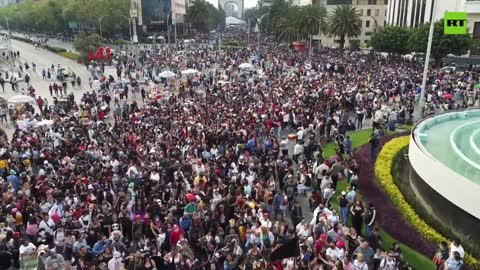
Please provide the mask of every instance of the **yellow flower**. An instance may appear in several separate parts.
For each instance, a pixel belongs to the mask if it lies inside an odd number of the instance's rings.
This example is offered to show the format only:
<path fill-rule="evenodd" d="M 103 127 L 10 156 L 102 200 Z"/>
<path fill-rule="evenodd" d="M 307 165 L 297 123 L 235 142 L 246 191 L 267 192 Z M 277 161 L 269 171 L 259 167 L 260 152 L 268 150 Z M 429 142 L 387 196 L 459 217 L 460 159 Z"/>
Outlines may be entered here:
<path fill-rule="evenodd" d="M 408 146 L 410 140 L 410 136 L 404 136 L 402 137 L 394 138 L 385 144 L 379 154 L 375 164 L 375 173 L 377 182 L 384 191 L 390 198 L 392 202 L 397 208 L 404 218 L 418 233 L 422 235 L 428 240 L 433 243 L 438 244 L 443 241 L 449 242 L 450 241 L 428 225 L 425 221 L 420 218 L 411 205 L 407 202 L 395 183 L 391 172 L 394 160 L 400 151 L 404 148 Z M 466 253 L 464 259 L 465 263 L 472 266 L 477 265 L 477 259 Z"/>

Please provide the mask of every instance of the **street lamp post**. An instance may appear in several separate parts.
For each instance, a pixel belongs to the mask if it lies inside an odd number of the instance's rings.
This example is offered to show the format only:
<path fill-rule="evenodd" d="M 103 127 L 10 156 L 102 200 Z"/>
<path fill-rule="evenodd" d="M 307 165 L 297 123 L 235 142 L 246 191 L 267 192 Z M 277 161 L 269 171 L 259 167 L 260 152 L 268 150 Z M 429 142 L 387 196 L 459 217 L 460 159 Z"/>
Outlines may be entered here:
<path fill-rule="evenodd" d="M 256 20 L 258 31 L 257 34 L 257 48 L 259 52 L 260 50 L 260 24 L 262 20 L 268 13 L 263 14 L 260 18 L 255 18 Z"/>
<path fill-rule="evenodd" d="M 104 16 L 99 17 L 99 27 L 100 37 L 103 38 L 102 29 L 102 21 L 105 16 L 106 18 L 106 15 L 102 15 Z"/>
<path fill-rule="evenodd" d="M 15 61 L 12 54 L 13 48 L 12 50 L 11 38 L 9 24 L 9 19 L 8 17 L 4 17 L 5 21 L 6 21 L 7 31 L 7 46 L 9 58 L 11 62 L 11 66 L 14 67 L 15 65 Z"/>
<path fill-rule="evenodd" d="M 247 21 L 247 47 L 249 43 L 250 33 L 250 25 L 251 27 L 250 22 L 250 18 L 248 18 Z"/>
<path fill-rule="evenodd" d="M 127 19 L 129 26 L 129 33 L 130 41 L 132 41 L 133 43 L 132 34 L 132 22 L 131 24 L 132 19 L 131 18 L 126 16 L 122 14 L 119 15 L 125 19 Z"/>
<path fill-rule="evenodd" d="M 138 41 L 136 22 L 136 19 L 138 15 L 136 16 L 132 16 L 131 14 L 132 26 L 132 32 L 133 36 L 132 39 L 133 43 L 137 43 Z M 131 0 L 131 10 L 135 10 L 136 13 L 137 7 L 137 1 L 135 0 Z"/>
<path fill-rule="evenodd" d="M 417 108 L 415 108 L 413 116 L 414 120 L 420 120 L 422 116 L 422 112 L 424 104 L 425 95 L 426 87 L 426 82 L 429 66 L 431 50 L 433 36 L 434 30 L 434 23 L 436 10 L 437 0 L 433 0 L 433 3 L 432 18 L 430 22 L 430 25 L 428 41 L 424 67 L 422 82 L 420 95 L 418 105 L 417 103 Z"/>

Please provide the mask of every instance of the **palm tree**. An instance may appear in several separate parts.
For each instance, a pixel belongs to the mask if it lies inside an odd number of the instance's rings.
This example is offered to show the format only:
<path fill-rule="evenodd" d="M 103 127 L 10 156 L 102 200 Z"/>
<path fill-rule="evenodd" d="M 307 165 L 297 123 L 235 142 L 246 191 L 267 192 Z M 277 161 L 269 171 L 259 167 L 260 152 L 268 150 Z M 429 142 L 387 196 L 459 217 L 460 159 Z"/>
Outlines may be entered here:
<path fill-rule="evenodd" d="M 301 7 L 299 16 L 297 17 L 296 24 L 299 28 L 298 29 L 301 37 L 305 38 L 312 37 L 310 36 L 319 33 L 319 28 L 322 30 L 326 30 L 326 11 L 325 7 L 317 5 L 307 5 Z"/>
<path fill-rule="evenodd" d="M 265 27 L 261 27 L 271 33 L 277 33 L 279 30 L 279 25 L 280 21 L 285 19 L 290 11 L 291 8 L 289 4 L 284 0 L 274 0 L 272 4 L 269 8 L 270 10 L 268 14 L 266 22 L 262 23 Z"/>
<path fill-rule="evenodd" d="M 296 6 L 292 6 L 294 7 L 290 7 L 286 10 L 286 14 L 280 18 L 279 18 L 278 22 L 276 26 L 276 31 L 279 39 L 284 41 L 290 43 L 298 39 L 301 35 L 299 30 L 298 19 L 300 15 L 301 17 L 300 7 Z"/>
<path fill-rule="evenodd" d="M 317 34 L 321 31 L 326 32 L 326 15 L 327 13 L 325 7 L 321 5 L 307 5 L 302 7 L 301 6 L 300 15 L 297 19 L 297 23 L 300 34 L 303 39 L 308 38 L 309 40 L 309 49 L 312 53 L 312 39 L 313 35 Z"/>
<path fill-rule="evenodd" d="M 339 49 L 343 50 L 346 38 L 349 37 L 354 37 L 360 35 L 361 31 L 362 23 L 359 11 L 354 7 L 350 5 L 338 5 L 335 9 L 329 18 L 329 27 L 328 31 L 331 35 L 335 37 L 339 37 Z"/>

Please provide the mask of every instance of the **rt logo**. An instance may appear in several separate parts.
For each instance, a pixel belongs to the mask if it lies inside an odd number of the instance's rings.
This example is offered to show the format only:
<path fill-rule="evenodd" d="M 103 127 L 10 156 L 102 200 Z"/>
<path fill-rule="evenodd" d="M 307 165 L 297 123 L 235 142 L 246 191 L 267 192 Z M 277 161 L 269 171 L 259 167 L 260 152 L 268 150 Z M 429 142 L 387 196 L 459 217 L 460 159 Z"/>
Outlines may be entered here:
<path fill-rule="evenodd" d="M 445 12 L 444 17 L 444 34 L 467 34 L 467 19 L 466 21 L 467 16 L 466 12 Z"/>

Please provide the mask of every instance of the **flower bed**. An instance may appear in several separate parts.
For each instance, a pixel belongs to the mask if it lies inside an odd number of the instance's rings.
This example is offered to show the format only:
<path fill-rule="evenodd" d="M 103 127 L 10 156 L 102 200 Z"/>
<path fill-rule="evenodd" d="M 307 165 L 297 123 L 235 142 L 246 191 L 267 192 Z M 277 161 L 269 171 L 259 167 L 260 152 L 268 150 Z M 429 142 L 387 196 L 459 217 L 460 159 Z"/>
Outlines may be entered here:
<path fill-rule="evenodd" d="M 384 145 L 376 161 L 375 168 L 375 175 L 377 182 L 386 194 L 389 196 L 391 201 L 399 211 L 404 219 L 406 221 L 415 229 L 417 233 L 421 235 L 431 242 L 437 244 L 443 241 L 449 242 L 449 240 L 432 228 L 422 219 L 418 215 L 409 203 L 405 199 L 403 195 L 395 184 L 392 174 L 392 166 L 396 156 L 400 153 L 403 148 L 407 147 L 410 141 L 410 136 L 405 136 L 393 139 Z M 477 266 L 477 260 L 469 254 L 466 254 L 464 259 L 466 264 L 473 266 Z"/>
<path fill-rule="evenodd" d="M 355 157 L 361 170 L 359 175 L 361 195 L 369 202 L 371 202 L 376 206 L 378 217 L 377 223 L 394 238 L 430 258 L 435 254 L 436 247 L 424 237 L 418 234 L 416 230 L 406 220 L 392 202 L 389 197 L 379 186 L 375 178 L 375 172 L 373 163 L 370 156 L 370 145 L 368 144 L 360 148 Z M 393 138 L 409 134 L 409 132 L 402 133 L 383 137 L 380 142 L 381 145 Z"/>

